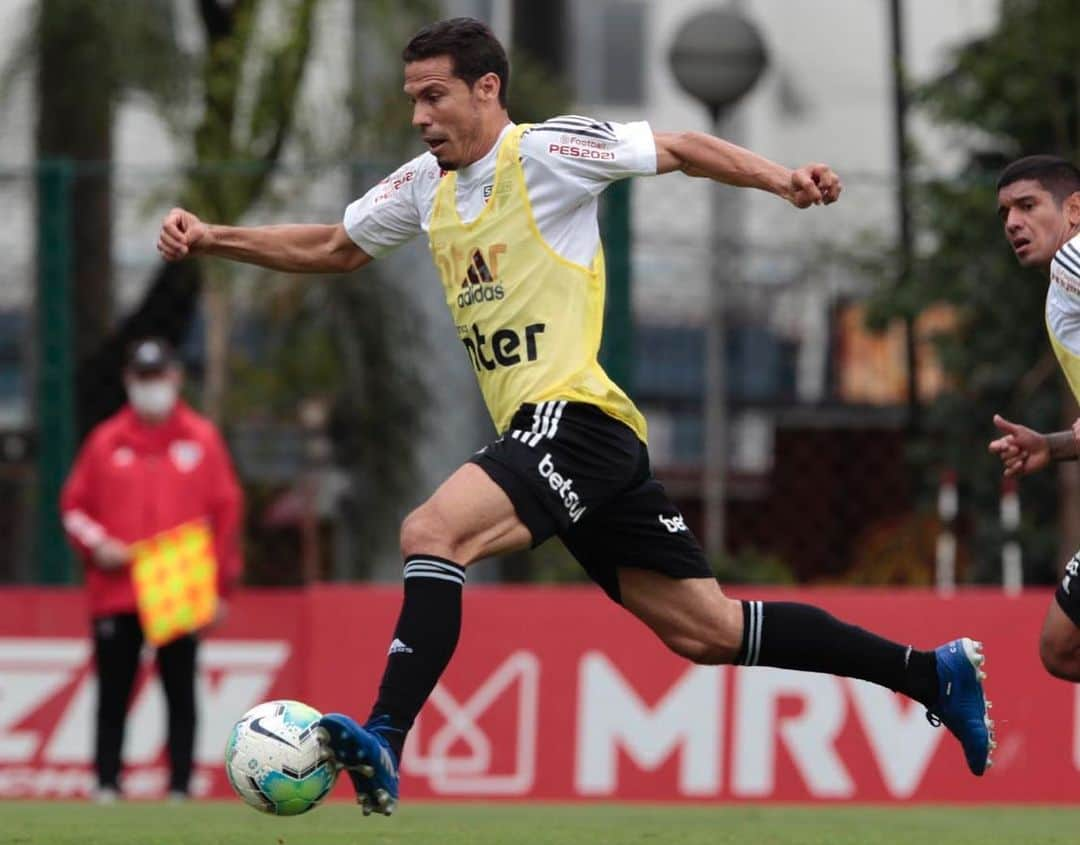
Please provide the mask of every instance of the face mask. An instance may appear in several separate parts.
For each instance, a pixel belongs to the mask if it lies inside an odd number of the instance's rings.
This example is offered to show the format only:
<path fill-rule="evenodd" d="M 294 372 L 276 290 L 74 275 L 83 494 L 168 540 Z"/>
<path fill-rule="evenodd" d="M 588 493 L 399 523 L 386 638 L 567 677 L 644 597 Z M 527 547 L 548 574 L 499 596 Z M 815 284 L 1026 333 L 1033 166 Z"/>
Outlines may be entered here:
<path fill-rule="evenodd" d="M 169 414 L 176 402 L 178 391 L 174 383 L 166 379 L 132 381 L 127 386 L 128 398 L 134 409 L 142 416 L 161 418 Z"/>

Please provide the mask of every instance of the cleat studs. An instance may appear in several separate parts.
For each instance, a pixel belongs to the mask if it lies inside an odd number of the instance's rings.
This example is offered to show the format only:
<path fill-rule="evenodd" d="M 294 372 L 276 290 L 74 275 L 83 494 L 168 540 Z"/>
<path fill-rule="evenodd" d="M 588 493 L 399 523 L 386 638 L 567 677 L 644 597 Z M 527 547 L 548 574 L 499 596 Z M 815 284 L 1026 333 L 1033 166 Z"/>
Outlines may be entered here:
<path fill-rule="evenodd" d="M 988 744 L 988 746 L 991 751 L 996 749 L 997 747 L 997 743 L 995 740 L 991 739 Z"/>
<path fill-rule="evenodd" d="M 389 793 L 384 789 L 376 789 L 374 795 L 376 800 L 380 807 L 385 809 L 388 805 L 391 799 Z"/>
<path fill-rule="evenodd" d="M 373 766 L 367 765 L 362 765 L 358 767 L 359 773 L 364 776 L 369 778 L 374 777 L 375 771 Z"/>
<path fill-rule="evenodd" d="M 984 671 L 980 670 L 977 673 L 977 677 L 980 682 L 986 680 L 987 675 Z"/>
<path fill-rule="evenodd" d="M 396 802 L 390 802 L 384 810 L 384 814 L 388 817 L 392 815 L 396 808 Z"/>

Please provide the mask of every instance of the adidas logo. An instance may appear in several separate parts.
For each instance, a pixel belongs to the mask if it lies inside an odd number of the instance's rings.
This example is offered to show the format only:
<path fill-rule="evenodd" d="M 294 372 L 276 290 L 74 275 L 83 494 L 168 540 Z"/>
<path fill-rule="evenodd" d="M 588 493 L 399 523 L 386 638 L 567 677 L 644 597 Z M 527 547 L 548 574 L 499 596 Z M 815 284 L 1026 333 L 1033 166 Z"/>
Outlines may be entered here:
<path fill-rule="evenodd" d="M 392 642 L 389 648 L 388 655 L 398 654 L 400 653 L 409 654 L 413 653 L 413 649 L 396 637 Z"/>
<path fill-rule="evenodd" d="M 502 284 L 495 282 L 494 277 L 481 250 L 476 248 L 472 254 L 466 273 L 461 285 L 461 291 L 457 298 L 457 303 L 460 309 L 476 304 L 504 299 L 504 290 Z"/>

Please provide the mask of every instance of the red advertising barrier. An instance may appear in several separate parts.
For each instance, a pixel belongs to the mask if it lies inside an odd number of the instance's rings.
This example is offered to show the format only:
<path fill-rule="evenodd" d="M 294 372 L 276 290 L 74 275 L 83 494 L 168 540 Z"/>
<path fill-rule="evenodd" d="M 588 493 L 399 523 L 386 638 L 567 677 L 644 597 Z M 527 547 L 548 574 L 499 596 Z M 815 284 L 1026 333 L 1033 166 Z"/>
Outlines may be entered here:
<path fill-rule="evenodd" d="M 928 726 L 922 708 L 868 683 L 766 668 L 695 667 L 667 652 L 640 623 L 591 588 L 466 588 L 464 634 L 453 662 L 418 720 L 402 762 L 404 798 L 457 798 L 781 801 L 1075 801 L 1080 794 L 1080 700 L 1074 686 L 1047 677 L 1037 658 L 1037 635 L 1051 594 L 1040 591 L 1013 598 L 978 590 L 943 599 L 921 591 L 821 590 L 754 590 L 754 598 L 809 601 L 892 638 L 926 648 L 961 634 L 986 642 L 988 683 L 1000 740 L 993 769 L 981 780 L 968 775 L 959 747 L 945 731 Z M 221 766 L 225 736 L 235 718 L 259 701 L 281 697 L 301 699 L 324 711 L 342 710 L 364 718 L 374 696 L 400 602 L 400 589 L 337 586 L 298 591 L 249 591 L 236 600 L 228 623 L 204 643 L 201 653 L 197 793 L 215 796 L 230 794 Z M 89 791 L 95 693 L 84 601 L 75 591 L 12 590 L 0 593 L 0 797 L 72 797 Z M 127 731 L 125 791 L 134 796 L 160 794 L 166 784 L 163 695 L 148 671 L 134 697 Z"/>

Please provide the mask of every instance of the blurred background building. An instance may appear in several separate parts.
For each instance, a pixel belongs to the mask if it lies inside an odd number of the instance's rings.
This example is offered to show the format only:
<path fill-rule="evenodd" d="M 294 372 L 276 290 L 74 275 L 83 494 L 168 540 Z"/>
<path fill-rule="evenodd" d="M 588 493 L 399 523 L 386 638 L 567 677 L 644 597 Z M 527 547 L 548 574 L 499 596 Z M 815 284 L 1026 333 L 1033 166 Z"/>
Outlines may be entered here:
<path fill-rule="evenodd" d="M 301 583 L 320 578 L 397 578 L 396 527 L 400 518 L 492 433 L 453 331 L 423 242 L 350 279 L 294 279 L 208 261 L 190 269 L 162 269 L 154 248 L 159 219 L 170 206 L 184 202 L 211 219 L 253 223 L 338 220 L 346 204 L 419 150 L 400 88 L 399 48 L 426 19 L 463 13 L 485 18 L 513 50 L 512 116 L 523 122 L 570 111 L 620 121 L 646 119 L 657 129 L 711 130 L 711 116 L 675 82 L 668 56 L 680 25 L 710 5 L 696 0 L 436 0 L 386 3 L 369 0 L 155 0 L 108 13 L 83 0 L 10 0 L 0 6 L 0 192 L 8 221 L 0 232 L 0 488 L 0 579 L 65 581 L 73 572 L 50 507 L 53 481 L 88 426 L 118 400 L 103 363 L 126 337 L 150 328 L 173 336 L 183 347 L 198 406 L 223 424 L 248 494 L 248 568 L 255 583 Z M 981 405 L 970 404 L 966 429 L 952 425 L 971 374 L 930 340 L 935 332 L 963 339 L 961 274 L 942 273 L 942 180 L 966 179 L 984 194 L 998 158 L 1039 144 L 1041 125 L 1010 137 L 1007 114 L 979 133 L 965 127 L 949 81 L 976 73 L 960 58 L 1000 38 L 1003 16 L 1054 14 L 1054 4 L 982 0 L 744 0 L 727 4 L 754 24 L 766 45 L 767 64 L 760 80 L 725 118 L 731 139 L 788 165 L 825 160 L 845 178 L 845 195 L 838 206 L 798 213 L 774 197 L 726 188 L 730 226 L 715 218 L 714 185 L 671 175 L 611 192 L 604 213 L 612 290 L 606 361 L 647 413 L 653 462 L 699 536 L 702 532 L 709 285 L 723 286 L 726 375 L 724 550 L 714 560 L 723 579 L 929 583 L 940 522 L 935 505 L 941 471 L 961 470 L 961 578 L 992 580 L 1000 567 L 996 469 L 965 457 L 991 433 Z M 1023 343 L 1003 339 L 1028 363 L 1002 365 L 984 401 L 1013 401 L 1052 427 L 1065 411 L 1051 370 L 1018 399 L 1022 375 L 1044 357 L 1036 291 L 1007 313 L 1031 325 Z M 1067 476 L 1038 493 L 1025 548 L 1029 580 L 1050 580 L 1059 561 L 1057 508 L 1074 482 Z M 901 230 L 896 61 L 914 106 L 906 114 L 913 254 L 898 252 Z M 559 549 L 546 548 L 487 569 L 490 577 L 552 579 L 577 573 Z M 988 252 L 1007 263 L 990 205 L 966 209 Z M 1075 137 L 1047 137 L 1043 149 L 1075 150 Z M 82 39 L 105 46 L 80 59 Z"/>

